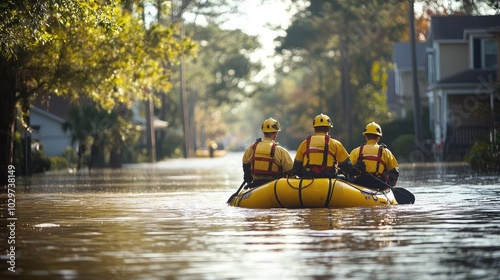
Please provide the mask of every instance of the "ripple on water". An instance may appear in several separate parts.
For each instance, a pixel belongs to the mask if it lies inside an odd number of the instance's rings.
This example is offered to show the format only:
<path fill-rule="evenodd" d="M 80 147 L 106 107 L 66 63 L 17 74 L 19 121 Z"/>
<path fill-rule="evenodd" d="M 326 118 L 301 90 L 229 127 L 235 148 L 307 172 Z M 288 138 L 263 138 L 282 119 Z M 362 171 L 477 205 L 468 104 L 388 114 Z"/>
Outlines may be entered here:
<path fill-rule="evenodd" d="M 44 279 L 170 279 L 439 279 L 496 279 L 500 266 L 500 183 L 497 177 L 476 177 L 464 171 L 462 166 L 401 166 L 402 177 L 397 186 L 406 188 L 416 195 L 416 204 L 385 207 L 361 207 L 345 209 L 245 209 L 227 206 L 225 202 L 241 183 L 241 154 L 216 161 L 194 159 L 162 162 L 157 165 L 129 166 L 121 170 L 103 170 L 87 173 L 61 174 L 57 173 L 35 176 L 30 186 L 20 186 L 16 199 L 16 254 L 19 258 L 16 264 L 26 279 L 38 277 Z M 1 255 L 0 259 L 6 262 L 6 255 Z"/>

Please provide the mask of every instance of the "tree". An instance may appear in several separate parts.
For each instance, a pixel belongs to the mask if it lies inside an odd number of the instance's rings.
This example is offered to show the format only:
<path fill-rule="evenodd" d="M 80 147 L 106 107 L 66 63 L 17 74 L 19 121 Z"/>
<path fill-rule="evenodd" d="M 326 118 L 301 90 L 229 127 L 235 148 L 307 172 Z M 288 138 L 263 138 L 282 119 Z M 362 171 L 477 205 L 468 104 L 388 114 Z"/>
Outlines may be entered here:
<path fill-rule="evenodd" d="M 306 111 L 298 111 L 294 114 L 297 120 L 293 125 L 309 127 L 311 118 L 322 111 L 332 117 L 336 126 L 335 135 L 343 140 L 349 146 L 353 128 L 358 127 L 375 118 L 380 122 L 388 121 L 384 95 L 385 71 L 391 66 L 392 43 L 399 40 L 407 31 L 408 27 L 406 14 L 402 11 L 408 11 L 407 3 L 399 1 L 379 1 L 315 0 L 295 15 L 292 24 L 288 29 L 286 36 L 279 39 L 279 52 L 284 56 L 283 70 L 303 72 L 302 83 L 311 85 L 306 92 L 311 93 L 298 100 L 317 100 L 318 105 Z M 309 120 L 306 124 L 301 121 Z M 285 71 L 282 76 L 288 75 Z"/>
<path fill-rule="evenodd" d="M 68 94 L 69 90 L 64 84 L 69 82 L 66 77 L 70 74 L 66 71 L 74 65 L 63 63 L 68 55 L 65 47 L 74 40 L 67 41 L 71 38 L 76 38 L 84 33 L 90 35 L 82 37 L 89 40 L 91 45 L 96 39 L 119 29 L 116 22 L 111 20 L 117 11 L 114 5 L 99 6 L 85 1 L 64 1 L 63 5 L 58 1 L 8 1 L 1 6 L 0 12 L 4 19 L 1 24 L 2 36 L 0 41 L 2 52 L 0 58 L 0 91 L 2 95 L 0 126 L 0 169 L 3 170 L 0 176 L 0 184 L 5 185 L 7 180 L 5 171 L 8 165 L 12 163 L 14 123 L 16 115 L 16 105 L 20 106 L 21 112 L 28 113 L 30 98 L 44 91 L 52 91 L 61 94 Z M 86 53 L 84 47 L 77 52 L 79 58 L 74 61 L 85 61 L 84 56 L 92 53 Z M 79 70 L 78 75 L 85 77 L 88 72 Z M 70 92 L 75 96 L 79 92 Z"/>
<path fill-rule="evenodd" d="M 129 106 L 136 100 L 145 98 L 150 92 L 143 89 L 168 88 L 168 78 L 156 57 L 161 56 L 174 62 L 182 53 L 187 53 L 195 47 L 190 41 L 176 36 L 173 29 L 153 28 L 145 35 L 144 23 L 129 10 L 123 9 L 113 0 L 55 0 L 39 1 L 25 0 L 15 1 L 11 0 L 1 5 L 0 12 L 4 19 L 0 24 L 2 35 L 0 46 L 2 50 L 0 58 L 0 91 L 2 95 L 0 126 L 0 170 L 7 170 L 7 166 L 12 163 L 14 123 L 17 105 L 21 114 L 27 115 L 32 97 L 52 93 L 65 96 L 77 103 L 81 99 L 90 99 L 107 111 L 118 105 Z M 7 180 L 6 173 L 0 174 L 0 184 L 6 184 Z M 127 8 L 134 7 L 132 3 L 126 2 Z"/>
<path fill-rule="evenodd" d="M 91 156 L 90 154 L 89 170 L 93 167 L 103 167 L 106 161 L 104 156 L 109 155 L 109 162 L 111 167 L 120 167 L 121 163 L 121 155 L 127 148 L 135 146 L 139 138 L 139 131 L 132 122 L 133 113 L 125 107 L 116 107 L 110 112 L 105 111 L 94 104 L 90 103 L 76 107 L 72 107 L 69 112 L 68 120 L 63 125 L 63 130 L 71 133 L 72 139 L 72 143 L 80 143 L 90 148 Z"/>

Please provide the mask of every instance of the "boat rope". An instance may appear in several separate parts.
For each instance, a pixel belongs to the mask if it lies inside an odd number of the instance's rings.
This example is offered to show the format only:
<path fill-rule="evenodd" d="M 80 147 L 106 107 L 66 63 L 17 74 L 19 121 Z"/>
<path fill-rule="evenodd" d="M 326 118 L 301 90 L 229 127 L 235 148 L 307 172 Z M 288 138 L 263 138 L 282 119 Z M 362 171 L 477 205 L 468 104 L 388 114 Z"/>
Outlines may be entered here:
<path fill-rule="evenodd" d="M 287 178 L 287 182 L 290 188 L 295 189 L 304 189 L 310 186 L 314 183 L 314 178 L 300 178 L 300 180 L 299 187 L 294 187 L 289 181 L 289 179 L 297 179 L 295 178 Z M 308 184 L 304 186 L 302 186 L 302 183 L 304 179 L 312 179 L 312 181 Z"/>
<path fill-rule="evenodd" d="M 277 190 L 277 184 L 279 180 L 275 180 L 274 185 L 274 192 L 275 198 L 278 203 L 281 207 L 285 207 L 284 206 L 280 201 L 278 197 Z M 288 178 L 287 181 L 288 183 Z"/>
<path fill-rule="evenodd" d="M 332 180 L 331 178 L 327 178 L 329 179 L 328 190 L 327 196 L 325 201 L 324 208 L 329 207 L 330 202 L 333 196 L 334 186 L 337 181 L 336 179 L 333 185 L 332 184 Z"/>
<path fill-rule="evenodd" d="M 381 191 L 379 191 L 373 190 L 372 192 L 368 191 L 365 189 L 361 189 L 357 186 L 349 182 L 345 181 L 345 183 L 358 190 L 363 194 L 367 194 L 372 196 L 373 197 L 379 195 L 383 195 L 387 200 L 390 205 L 394 204 L 391 199 L 387 196 L 387 192 L 388 194 L 390 190 L 389 188 L 385 190 Z"/>
<path fill-rule="evenodd" d="M 367 189 L 366 187 L 363 189 L 360 188 L 356 185 L 352 183 L 347 181 L 342 181 L 345 183 L 354 188 L 358 190 L 362 193 L 372 195 L 376 195 L 380 193 L 381 193 L 381 192 L 374 190 L 371 192 L 370 192 L 365 189 Z"/>
<path fill-rule="evenodd" d="M 314 181 L 314 178 L 312 178 L 311 182 L 308 184 L 304 186 L 303 185 L 304 178 L 302 178 L 300 179 L 298 187 L 294 187 L 289 181 L 290 178 L 287 178 L 287 183 L 290 188 L 298 190 L 298 195 L 299 201 L 301 208 L 305 208 L 304 207 L 302 196 L 302 190 L 312 185 Z M 276 187 L 275 189 L 275 195 L 276 193 Z M 281 206 L 281 203 L 280 204 Z"/>
<path fill-rule="evenodd" d="M 391 204 L 392 206 L 393 202 L 389 198 L 387 195 L 388 191 L 383 191 L 382 193 L 386 198 L 390 205 Z"/>
<path fill-rule="evenodd" d="M 301 179 L 299 183 L 298 193 L 299 199 L 299 201 L 301 208 L 304 208 L 304 206 L 302 198 L 302 184 L 303 180 Z"/>

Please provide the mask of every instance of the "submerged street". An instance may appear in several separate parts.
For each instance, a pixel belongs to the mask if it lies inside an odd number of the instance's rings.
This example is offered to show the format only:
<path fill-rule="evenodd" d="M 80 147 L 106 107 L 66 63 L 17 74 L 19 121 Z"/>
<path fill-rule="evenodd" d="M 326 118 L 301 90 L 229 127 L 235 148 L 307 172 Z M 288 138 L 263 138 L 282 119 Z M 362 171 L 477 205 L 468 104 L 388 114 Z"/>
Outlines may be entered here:
<path fill-rule="evenodd" d="M 495 279 L 500 268 L 500 181 L 497 177 L 475 176 L 463 164 L 402 164 L 399 186 L 410 190 L 416 197 L 416 204 L 375 207 L 360 207 L 341 209 L 246 209 L 227 206 L 225 202 L 242 184 L 241 153 L 228 153 L 225 157 L 209 158 L 175 159 L 152 164 L 127 165 L 123 168 L 73 172 L 67 171 L 34 176 L 27 181 L 19 177 L 16 196 L 15 273 L 7 270 L 7 253 L 2 254 L 2 279 L 347 279 Z M 2 251 L 7 252 L 7 236 L 2 232 Z"/>

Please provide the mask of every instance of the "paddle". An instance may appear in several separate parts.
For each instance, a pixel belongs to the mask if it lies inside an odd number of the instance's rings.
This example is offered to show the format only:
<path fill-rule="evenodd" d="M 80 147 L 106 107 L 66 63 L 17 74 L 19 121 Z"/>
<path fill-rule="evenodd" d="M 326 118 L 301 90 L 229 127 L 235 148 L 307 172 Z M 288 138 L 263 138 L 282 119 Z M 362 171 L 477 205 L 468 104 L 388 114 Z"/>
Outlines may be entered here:
<path fill-rule="evenodd" d="M 391 186 L 385 182 L 380 179 L 376 177 L 372 174 L 368 172 L 364 171 L 363 173 L 367 175 L 375 183 L 377 188 L 381 189 L 385 189 L 389 188 L 393 191 L 395 198 L 399 205 L 400 204 L 414 204 L 415 200 L 415 196 L 409 191 L 403 188 L 398 187 L 396 188 Z"/>
<path fill-rule="evenodd" d="M 246 183 L 244 180 L 243 182 L 235 193 L 231 195 L 227 202 L 225 202 L 229 204 L 234 198 L 235 197 L 237 196 L 245 184 Z"/>

